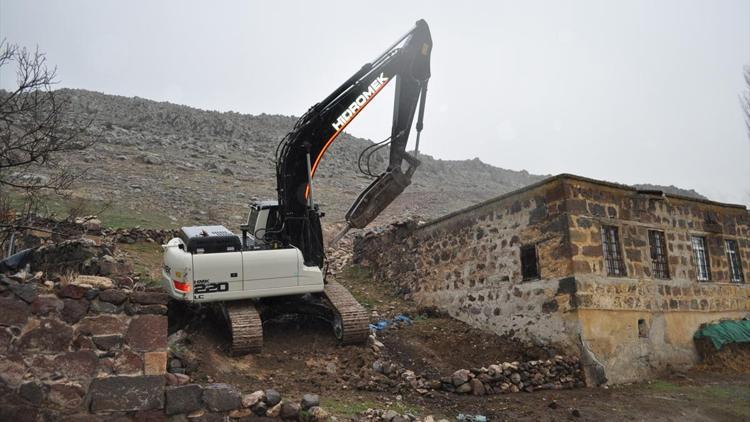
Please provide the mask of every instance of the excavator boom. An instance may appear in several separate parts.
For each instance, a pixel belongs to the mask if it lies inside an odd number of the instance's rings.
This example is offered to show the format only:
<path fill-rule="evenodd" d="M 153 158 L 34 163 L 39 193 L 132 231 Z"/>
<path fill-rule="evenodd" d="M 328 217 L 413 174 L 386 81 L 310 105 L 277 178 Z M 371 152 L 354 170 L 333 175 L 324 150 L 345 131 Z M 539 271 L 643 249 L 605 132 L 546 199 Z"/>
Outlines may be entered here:
<path fill-rule="evenodd" d="M 395 95 L 388 167 L 359 197 L 346 215 L 348 226 L 362 228 L 380 214 L 411 182 L 411 177 L 420 162 L 405 151 L 418 103 L 420 103 L 417 130 L 421 131 L 427 85 L 430 75 L 430 62 L 432 42 L 429 26 L 421 19 L 412 29 L 373 61 L 366 64 L 326 98 L 309 109 L 298 121 L 293 129 L 279 144 L 276 157 L 278 210 L 277 230 L 270 230 L 282 243 L 293 245 L 301 249 L 307 264 L 323 266 L 324 256 L 319 217 L 311 198 L 314 193 L 312 181 L 327 150 L 353 119 L 389 84 L 395 84 Z M 407 165 L 406 171 L 402 167 L 405 161 Z"/>

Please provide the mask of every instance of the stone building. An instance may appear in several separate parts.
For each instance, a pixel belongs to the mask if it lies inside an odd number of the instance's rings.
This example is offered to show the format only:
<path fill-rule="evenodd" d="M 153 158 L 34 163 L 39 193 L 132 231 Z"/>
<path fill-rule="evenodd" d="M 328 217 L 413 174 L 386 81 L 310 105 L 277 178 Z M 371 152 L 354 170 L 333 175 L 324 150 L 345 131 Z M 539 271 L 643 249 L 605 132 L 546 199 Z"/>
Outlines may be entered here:
<path fill-rule="evenodd" d="M 744 206 L 718 203 L 563 174 L 423 224 L 406 223 L 379 234 L 371 233 L 357 240 L 354 261 L 371 267 L 377 279 L 395 283 L 422 306 L 435 306 L 472 325 L 501 334 L 508 333 L 535 344 L 553 345 L 568 353 L 580 354 L 587 364 L 589 383 L 598 384 L 606 378 L 612 383 L 626 382 L 651 376 L 670 366 L 678 368 L 692 365 L 698 359 L 692 336 L 701 324 L 726 318 L 737 319 L 750 315 L 750 290 L 746 282 L 750 274 L 750 215 Z"/>

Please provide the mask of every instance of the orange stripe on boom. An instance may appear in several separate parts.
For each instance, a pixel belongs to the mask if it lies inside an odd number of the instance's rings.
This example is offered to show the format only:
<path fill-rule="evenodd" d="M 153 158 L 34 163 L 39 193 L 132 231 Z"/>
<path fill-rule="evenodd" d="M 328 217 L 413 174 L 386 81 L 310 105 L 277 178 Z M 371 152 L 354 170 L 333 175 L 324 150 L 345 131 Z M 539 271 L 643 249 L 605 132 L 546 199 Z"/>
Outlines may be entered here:
<path fill-rule="evenodd" d="M 384 84 L 379 87 L 373 94 L 352 116 L 345 124 L 330 137 L 315 160 L 311 170 L 311 177 L 313 177 L 320 162 L 322 158 L 326 151 L 332 143 L 337 137 L 354 119 L 369 103 L 390 81 L 392 79 L 388 79 Z M 305 194 L 305 199 L 309 197 L 310 188 L 309 182 L 306 187 Z"/>

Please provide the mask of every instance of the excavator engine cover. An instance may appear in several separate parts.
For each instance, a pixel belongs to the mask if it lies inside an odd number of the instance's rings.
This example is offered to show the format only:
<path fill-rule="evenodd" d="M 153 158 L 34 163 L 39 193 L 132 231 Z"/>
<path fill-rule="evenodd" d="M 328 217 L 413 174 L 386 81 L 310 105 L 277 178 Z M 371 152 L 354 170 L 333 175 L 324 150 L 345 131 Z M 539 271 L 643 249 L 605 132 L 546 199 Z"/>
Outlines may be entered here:
<path fill-rule="evenodd" d="M 394 200 L 411 184 L 411 179 L 408 174 L 404 174 L 398 167 L 383 173 L 368 186 L 360 195 L 346 214 L 346 219 L 350 226 L 354 228 L 364 228 L 372 221 Z"/>
<path fill-rule="evenodd" d="M 187 251 L 191 253 L 205 254 L 216 253 L 242 251 L 240 238 L 223 226 L 193 226 L 191 227 L 182 227 L 179 236 L 187 247 Z"/>

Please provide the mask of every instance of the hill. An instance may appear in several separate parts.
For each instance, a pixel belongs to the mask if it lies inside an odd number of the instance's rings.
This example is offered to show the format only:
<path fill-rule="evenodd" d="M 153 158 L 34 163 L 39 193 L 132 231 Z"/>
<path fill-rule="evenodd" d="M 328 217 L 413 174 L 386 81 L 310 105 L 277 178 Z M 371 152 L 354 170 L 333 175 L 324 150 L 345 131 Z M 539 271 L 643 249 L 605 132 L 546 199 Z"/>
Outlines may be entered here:
<path fill-rule="evenodd" d="M 212 221 L 234 226 L 244 218 L 250 199 L 275 199 L 274 151 L 279 141 L 298 119 L 293 116 L 271 115 L 246 115 L 233 112 L 207 111 L 164 102 L 110 95 L 83 90 L 61 89 L 59 93 L 70 100 L 73 112 L 92 120 L 92 128 L 98 135 L 97 143 L 89 150 L 67 159 L 66 165 L 87 171 L 74 194 L 98 202 L 103 201 L 138 215 L 163 215 L 176 225 Z M 421 166 L 412 185 L 386 212 L 381 221 L 394 216 L 415 215 L 432 218 L 541 180 L 544 176 L 494 167 L 477 159 L 457 161 L 437 159 L 420 154 Z M 316 193 L 329 223 L 340 222 L 351 203 L 371 180 L 357 171 L 358 154 L 372 142 L 344 133 L 329 150 L 316 175 Z"/>

